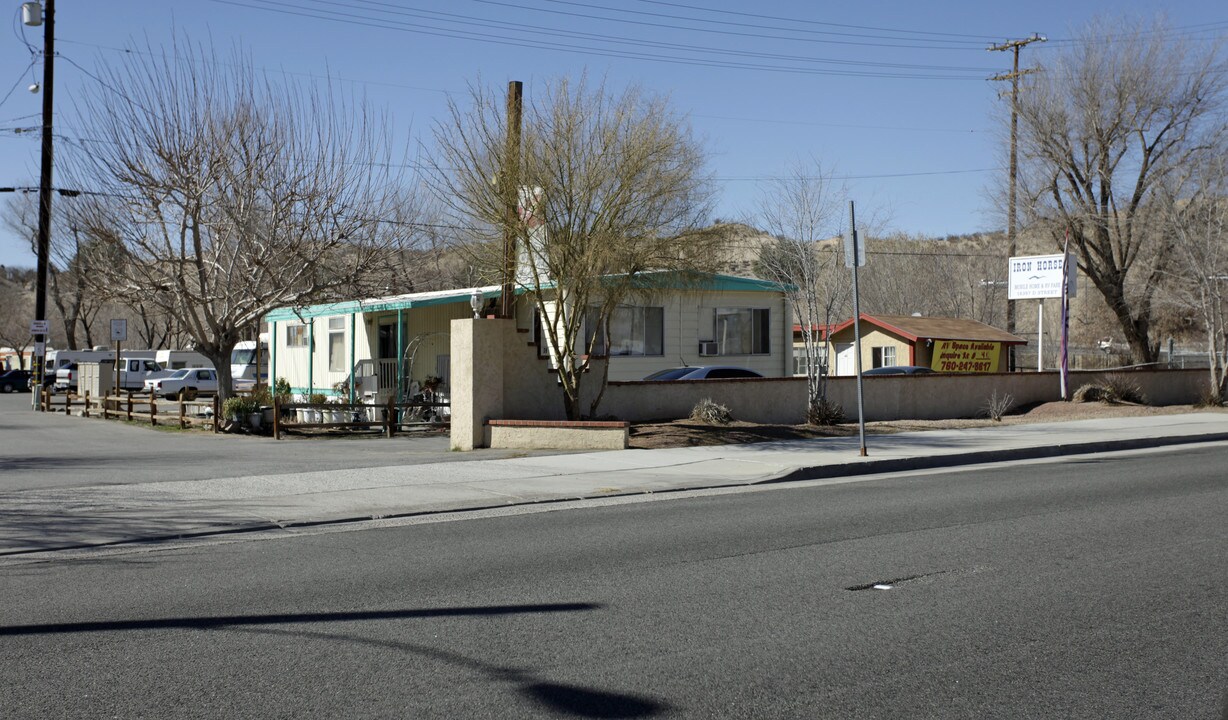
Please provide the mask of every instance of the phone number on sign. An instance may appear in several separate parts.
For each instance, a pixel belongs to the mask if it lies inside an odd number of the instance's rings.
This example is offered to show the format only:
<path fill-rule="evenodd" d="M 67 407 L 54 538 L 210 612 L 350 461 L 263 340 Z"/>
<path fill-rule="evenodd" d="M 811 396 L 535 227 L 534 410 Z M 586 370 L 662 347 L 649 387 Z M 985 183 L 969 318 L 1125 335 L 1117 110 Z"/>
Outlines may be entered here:
<path fill-rule="evenodd" d="M 992 363 L 989 361 L 950 361 L 944 360 L 940 362 L 940 372 L 992 372 Z"/>

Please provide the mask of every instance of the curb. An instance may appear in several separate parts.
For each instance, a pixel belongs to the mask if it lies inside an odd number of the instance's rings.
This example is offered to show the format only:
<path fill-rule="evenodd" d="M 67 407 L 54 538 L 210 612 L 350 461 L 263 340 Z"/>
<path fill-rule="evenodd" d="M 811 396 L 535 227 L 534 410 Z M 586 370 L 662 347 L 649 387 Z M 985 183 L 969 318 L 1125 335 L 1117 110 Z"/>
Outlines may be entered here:
<path fill-rule="evenodd" d="M 1189 435 L 1126 439 L 999 450 L 981 451 L 925 457 L 898 458 L 862 461 L 835 465 L 813 466 L 798 468 L 780 476 L 755 483 L 764 484 L 856 476 L 870 474 L 951 467 L 989 463 L 1048 458 L 1084 454 L 1164 447 L 1178 445 L 1228 441 L 1228 433 L 1213 433 L 1193 436 Z"/>

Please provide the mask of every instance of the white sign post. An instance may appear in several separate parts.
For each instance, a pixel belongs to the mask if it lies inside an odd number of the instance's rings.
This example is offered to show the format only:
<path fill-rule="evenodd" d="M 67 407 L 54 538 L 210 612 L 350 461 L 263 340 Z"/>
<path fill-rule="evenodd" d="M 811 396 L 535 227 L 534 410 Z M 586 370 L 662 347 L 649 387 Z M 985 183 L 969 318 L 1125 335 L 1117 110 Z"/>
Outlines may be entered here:
<path fill-rule="evenodd" d="M 1075 296 L 1077 287 L 1075 272 L 1066 273 L 1067 263 L 1072 270 L 1075 266 L 1075 259 L 1073 255 L 1056 255 L 1009 257 L 1008 300 L 1029 299 L 1041 300 L 1038 305 L 1037 346 L 1037 372 L 1043 372 L 1043 344 L 1044 298 L 1063 298 L 1063 280 L 1065 279 L 1069 298 Z"/>

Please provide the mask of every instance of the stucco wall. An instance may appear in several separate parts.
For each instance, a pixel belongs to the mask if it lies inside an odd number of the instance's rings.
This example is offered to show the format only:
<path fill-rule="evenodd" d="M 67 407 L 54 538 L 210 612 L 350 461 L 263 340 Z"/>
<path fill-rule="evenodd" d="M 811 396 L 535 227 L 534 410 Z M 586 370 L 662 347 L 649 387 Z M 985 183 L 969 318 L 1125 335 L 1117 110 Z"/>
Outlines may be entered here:
<path fill-rule="evenodd" d="M 453 325 L 453 429 L 461 422 L 464 404 L 478 402 L 464 419 L 470 442 L 481 442 L 480 427 L 487 419 L 559 420 L 565 418 L 561 389 L 546 359 L 538 357 L 529 332 L 518 331 L 515 322 L 502 320 L 455 321 Z M 806 390 L 805 378 L 768 378 L 718 381 L 647 382 L 639 381 L 610 382 L 597 415 L 635 422 L 686 418 L 697 401 L 709 397 L 728 406 L 736 419 L 754 422 L 795 424 L 804 421 Z M 878 376 L 863 378 L 867 420 L 936 419 L 981 416 L 992 393 L 1012 394 L 1016 406 L 1059 399 L 1059 374 L 1054 372 L 1038 373 L 1014 373 L 950 375 Z M 1205 370 L 1150 370 L 1121 373 L 1138 384 L 1154 405 L 1194 403 L 1205 393 Z M 828 380 L 830 398 L 842 405 L 849 420 L 856 418 L 856 378 L 834 377 Z M 483 338 L 480 349 L 460 339 L 472 335 L 469 329 L 458 335 L 458 323 L 475 323 L 485 326 L 477 330 Z M 601 367 L 597 366 L 585 379 L 584 410 L 598 389 Z M 1104 375 L 1098 371 L 1071 372 L 1071 391 Z M 463 361 L 466 371 L 472 367 L 473 385 L 464 388 L 459 376 Z M 494 345 L 502 348 L 498 358 L 492 355 Z"/>
<path fill-rule="evenodd" d="M 864 403 L 867 420 L 937 419 L 981 416 L 992 392 L 1012 395 L 1017 406 L 1060 399 L 1058 372 L 950 375 L 878 376 L 863 378 Z M 730 407 L 733 418 L 752 422 L 799 423 L 804 419 L 806 387 L 804 378 L 762 379 L 652 383 L 638 382 L 612 383 L 607 390 L 599 413 L 630 421 L 684 418 L 701 398 L 709 397 Z M 1195 403 L 1205 391 L 1206 371 L 1194 370 L 1133 371 L 1126 375 L 1140 386 L 1153 405 Z M 856 417 L 856 377 L 828 378 L 829 397 L 843 406 L 850 420 Z M 1103 372 L 1071 372 L 1071 390 L 1100 378 Z"/>

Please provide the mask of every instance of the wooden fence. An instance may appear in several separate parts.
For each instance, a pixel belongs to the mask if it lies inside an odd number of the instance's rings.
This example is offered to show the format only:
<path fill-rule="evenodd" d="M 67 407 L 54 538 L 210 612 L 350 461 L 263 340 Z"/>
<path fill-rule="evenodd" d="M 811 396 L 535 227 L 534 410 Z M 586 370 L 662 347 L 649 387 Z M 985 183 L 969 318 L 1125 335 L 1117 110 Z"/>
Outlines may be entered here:
<path fill-rule="evenodd" d="M 51 394 L 50 389 L 44 389 L 41 400 L 42 410 L 48 412 L 57 412 L 61 410 L 67 415 L 78 409 L 85 418 L 95 414 L 107 419 L 114 417 L 130 421 L 145 421 L 153 425 L 177 426 L 182 429 L 195 426 L 207 426 L 218 432 L 217 423 L 213 420 L 220 415 L 217 396 L 207 400 L 160 400 L 152 394 L 129 392 L 92 398 L 88 390 L 82 395 L 66 392 L 58 396 Z M 203 409 L 212 410 L 211 415 L 204 416 Z M 61 403 L 56 398 L 63 398 Z"/>

